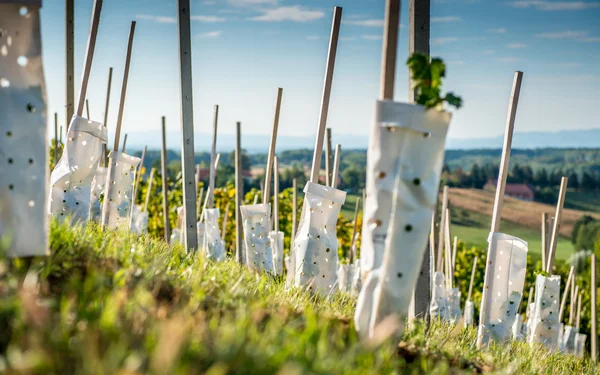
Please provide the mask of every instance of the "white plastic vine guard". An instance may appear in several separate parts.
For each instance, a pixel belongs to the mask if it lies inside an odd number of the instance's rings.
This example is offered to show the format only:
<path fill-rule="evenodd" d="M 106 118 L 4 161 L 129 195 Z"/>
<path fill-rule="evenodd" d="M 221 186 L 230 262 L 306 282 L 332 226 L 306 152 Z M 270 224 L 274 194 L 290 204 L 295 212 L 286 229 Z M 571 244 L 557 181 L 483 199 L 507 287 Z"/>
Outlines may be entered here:
<path fill-rule="evenodd" d="M 361 289 L 360 263 L 360 259 L 357 259 L 354 263 L 350 265 L 349 274 L 348 278 L 350 281 L 350 294 L 357 297 Z"/>
<path fill-rule="evenodd" d="M 271 206 L 269 202 L 268 204 L 242 205 L 240 207 L 246 252 L 246 260 L 247 264 L 250 269 L 261 270 L 272 272 L 273 266 L 273 262 L 271 246 L 269 238 L 269 233 L 271 226 L 270 220 L 271 214 Z"/>
<path fill-rule="evenodd" d="M 487 299 L 488 312 L 485 316 L 485 320 L 480 322 L 478 335 L 483 336 L 483 343 L 486 344 L 491 339 L 498 341 L 510 340 L 512 336 L 512 327 L 518 313 L 518 307 L 521 302 L 526 272 L 528 246 L 526 242 L 516 237 L 501 233 L 491 233 L 488 239 L 489 245 L 489 270 L 490 274 L 489 283 L 486 287 L 483 298 Z"/>
<path fill-rule="evenodd" d="M 0 238 L 8 245 L 6 256 L 11 257 L 43 256 L 49 254 L 47 240 L 48 228 L 46 199 L 48 195 L 47 186 L 47 157 L 48 153 L 46 127 L 46 95 L 42 63 L 39 9 L 40 3 L 0 1 L 0 177 Z M 22 16 L 19 11 L 24 4 L 31 5 L 26 16 Z"/>
<path fill-rule="evenodd" d="M 90 205 L 89 220 L 100 222 L 102 215 L 103 198 L 105 190 L 105 184 L 106 182 L 108 169 L 104 167 L 98 167 L 94 176 L 91 187 Z"/>
<path fill-rule="evenodd" d="M 587 336 L 587 335 L 579 333 L 577 333 L 575 339 L 575 352 L 574 354 L 578 357 L 583 357 L 585 353 L 585 343 Z"/>
<path fill-rule="evenodd" d="M 272 230 L 269 234 L 269 238 L 271 246 L 272 251 L 273 269 L 273 274 L 279 276 L 284 274 L 283 264 L 284 262 L 284 233 L 280 231 L 276 232 Z"/>
<path fill-rule="evenodd" d="M 404 259 L 406 266 L 415 269 L 421 268 L 417 254 L 421 254 L 425 249 L 417 249 L 412 253 L 412 246 L 427 240 L 420 240 L 424 233 L 429 230 L 432 211 L 436 201 L 443 161 L 445 140 L 451 117 L 450 113 L 427 109 L 420 105 L 400 103 L 385 100 L 376 102 L 375 121 L 370 138 L 367 161 L 366 197 L 361 246 L 361 262 L 360 266 L 363 280 L 371 270 L 381 266 L 392 207 L 393 191 L 396 174 L 400 172 L 402 184 L 401 189 L 402 203 L 397 205 L 396 217 L 410 221 L 415 230 L 410 236 L 419 240 L 409 246 L 402 244 L 403 252 L 410 255 Z M 424 217 L 428 212 L 429 216 L 427 223 Z"/>
<path fill-rule="evenodd" d="M 465 326 L 473 326 L 474 324 L 474 305 L 472 301 L 467 300 L 465 303 L 464 312 L 464 322 Z"/>
<path fill-rule="evenodd" d="M 459 321 L 463 314 L 460 305 L 460 301 L 461 293 L 458 288 L 447 288 L 446 292 L 448 304 L 448 315 L 447 320 L 453 323 L 455 323 Z"/>
<path fill-rule="evenodd" d="M 349 292 L 351 284 L 350 279 L 350 269 L 351 265 L 339 263 L 337 273 L 337 283 L 339 291 L 345 293 Z"/>
<path fill-rule="evenodd" d="M 182 243 L 183 229 L 184 213 L 184 207 L 182 206 L 176 207 L 177 217 L 176 227 L 171 230 L 170 243 L 172 245 Z M 200 245 L 200 240 L 198 240 Z"/>
<path fill-rule="evenodd" d="M 288 288 L 292 286 L 294 281 L 294 268 L 292 264 L 292 259 L 294 259 L 293 255 L 288 255 L 284 257 L 284 262 L 287 274 L 286 275 L 285 285 L 287 289 Z M 290 252 L 291 254 L 291 249 Z"/>
<path fill-rule="evenodd" d="M 512 336 L 513 340 L 519 341 L 523 340 L 522 328 L 523 326 L 523 319 L 522 315 L 517 313 L 512 328 Z"/>
<path fill-rule="evenodd" d="M 119 152 L 115 152 L 114 150 L 109 153 L 109 163 L 102 215 L 102 225 L 110 229 L 114 229 L 124 225 L 129 228 L 133 193 L 137 166 L 142 159 Z"/>
<path fill-rule="evenodd" d="M 525 331 L 525 337 L 529 342 L 529 338 L 531 334 L 531 329 L 532 325 L 533 317 L 535 314 L 535 302 L 529 303 L 526 323 L 524 325 L 526 330 Z"/>
<path fill-rule="evenodd" d="M 560 324 L 558 320 L 559 310 L 560 284 L 560 276 L 554 276 L 546 277 L 538 274 L 536 278 L 535 295 L 535 309 L 532 321 L 531 334 L 529 338 L 531 344 L 542 343 L 549 349 L 557 349 Z"/>
<path fill-rule="evenodd" d="M 576 336 L 578 334 L 578 330 L 575 326 L 565 325 L 563 333 L 561 340 L 561 350 L 568 354 L 575 354 Z"/>
<path fill-rule="evenodd" d="M 432 282 L 433 285 L 430 306 L 430 315 L 432 320 L 440 319 L 443 320 L 447 320 L 448 316 L 448 300 L 446 292 L 445 281 L 445 275 L 441 272 L 434 272 Z"/>
<path fill-rule="evenodd" d="M 338 256 L 338 243 L 336 231 L 337 220 L 342 206 L 346 197 L 346 192 L 334 188 L 313 183 L 308 181 L 304 189 L 305 196 L 302 212 L 294 242 L 294 249 L 293 253 L 295 257 L 294 264 L 295 269 L 294 280 L 294 286 L 305 286 L 311 291 L 326 295 L 332 292 L 337 280 Z"/>
<path fill-rule="evenodd" d="M 206 208 L 204 211 L 205 226 L 204 224 L 204 246 L 202 247 L 206 253 L 206 257 L 214 261 L 222 261 L 226 259 L 225 246 L 219 230 L 219 222 L 220 212 L 218 208 L 207 209 Z"/>
<path fill-rule="evenodd" d="M 61 158 L 52 172 L 50 180 L 51 185 L 50 206 L 50 213 L 62 219 L 70 215 L 73 220 L 85 222 L 89 219 L 91 187 L 102 151 L 102 145 L 107 141 L 107 130 L 102 124 L 74 115 L 68 130 L 67 139 Z"/>
<path fill-rule="evenodd" d="M 148 233 L 148 222 L 149 216 L 147 211 L 142 211 L 142 206 L 138 205 L 133 205 L 132 209 L 131 232 L 139 234 L 144 234 Z"/>

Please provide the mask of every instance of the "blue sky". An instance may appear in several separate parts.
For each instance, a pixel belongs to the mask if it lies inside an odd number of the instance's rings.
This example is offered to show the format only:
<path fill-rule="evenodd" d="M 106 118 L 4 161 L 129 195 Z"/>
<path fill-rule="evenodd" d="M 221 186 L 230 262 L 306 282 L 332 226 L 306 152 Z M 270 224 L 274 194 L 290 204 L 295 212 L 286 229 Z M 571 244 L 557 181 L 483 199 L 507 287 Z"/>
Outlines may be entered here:
<path fill-rule="evenodd" d="M 212 105 L 220 104 L 220 132 L 234 134 L 235 121 L 242 121 L 244 133 L 270 133 L 277 87 L 284 88 L 279 134 L 305 136 L 316 132 L 333 6 L 343 6 L 343 13 L 328 122 L 334 133 L 368 135 L 379 85 L 384 0 L 192 0 L 193 68 L 196 132 L 211 132 Z M 597 110 L 600 97 L 600 1 L 497 0 L 431 0 L 431 53 L 447 62 L 446 89 L 463 96 L 464 107 L 456 113 L 451 124 L 450 138 L 469 138 L 495 136 L 503 132 L 514 70 L 525 71 L 515 131 L 533 131 L 600 128 Z M 114 67 L 112 98 L 109 113 L 109 133 L 115 126 L 130 21 L 137 21 L 123 127 L 124 132 L 144 132 L 160 134 L 160 117 L 166 114 L 169 129 L 175 131 L 180 127 L 178 48 L 175 0 L 105 0 L 88 94 L 92 119 L 102 121 L 109 66 Z M 50 114 L 58 111 L 60 122 L 65 122 L 64 1 L 46 0 L 41 11 L 44 60 Z M 77 93 L 93 0 L 76 0 L 76 37 L 75 64 Z M 408 88 L 406 67 L 407 49 L 408 2 L 403 0 L 395 100 L 406 101 Z"/>

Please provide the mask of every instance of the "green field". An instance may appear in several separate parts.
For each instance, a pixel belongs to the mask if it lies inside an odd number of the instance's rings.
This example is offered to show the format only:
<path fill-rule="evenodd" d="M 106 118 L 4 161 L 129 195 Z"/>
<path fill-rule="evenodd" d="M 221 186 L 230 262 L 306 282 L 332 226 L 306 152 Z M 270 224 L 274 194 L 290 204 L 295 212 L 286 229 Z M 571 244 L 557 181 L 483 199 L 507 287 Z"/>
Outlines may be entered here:
<path fill-rule="evenodd" d="M 580 210 L 594 212 L 600 212 L 600 193 L 575 191 L 568 190 L 566 194 L 565 201 L 565 207 Z"/>
<path fill-rule="evenodd" d="M 171 247 L 161 241 L 119 232 L 102 232 L 91 222 L 86 230 L 70 224 L 58 225 L 54 222 L 51 229 L 51 256 L 31 262 L 0 260 L 0 372 L 10 374 L 248 374 L 466 374 L 480 373 L 501 374 L 596 374 L 599 368 L 588 359 L 579 359 L 517 341 L 493 344 L 482 350 L 475 349 L 476 329 L 435 323 L 426 332 L 419 320 L 402 335 L 400 343 L 389 335 L 392 326 L 386 325 L 377 339 L 362 342 L 356 334 L 353 319 L 356 298 L 338 292 L 327 298 L 309 294 L 302 288 L 286 289 L 282 279 L 252 272 L 231 260 L 219 263 L 208 262 L 200 253 L 187 255 L 180 246 Z"/>

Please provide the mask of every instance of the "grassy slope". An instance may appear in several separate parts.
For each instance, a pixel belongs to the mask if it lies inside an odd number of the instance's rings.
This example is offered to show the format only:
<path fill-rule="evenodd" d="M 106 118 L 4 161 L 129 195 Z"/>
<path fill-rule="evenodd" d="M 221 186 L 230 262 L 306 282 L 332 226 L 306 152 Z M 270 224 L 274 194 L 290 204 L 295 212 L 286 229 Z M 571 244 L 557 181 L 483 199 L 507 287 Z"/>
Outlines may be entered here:
<path fill-rule="evenodd" d="M 406 333 L 400 347 L 386 340 L 376 348 L 359 343 L 353 328 L 352 317 L 355 300 L 343 294 L 325 300 L 297 290 L 287 291 L 280 280 L 254 274 L 230 261 L 218 265 L 206 261 L 200 256 L 185 256 L 180 247 L 170 248 L 161 242 L 117 233 L 100 234 L 95 227 L 85 230 L 67 225 L 53 225 L 51 237 L 52 256 L 41 263 L 34 262 L 32 269 L 37 271 L 42 288 L 32 287 L 32 272 L 19 289 L 17 280 L 24 278 L 24 266 L 18 262 L 0 262 L 0 346 L 0 372 L 80 374 L 195 373 L 221 374 L 316 373 L 380 374 L 385 373 L 470 373 L 482 371 L 506 374 L 540 373 L 545 374 L 594 374 L 599 369 L 587 361 L 551 353 L 516 342 L 505 345 L 493 345 L 483 351 L 474 350 L 475 331 L 436 324 L 426 335 L 419 326 Z"/>

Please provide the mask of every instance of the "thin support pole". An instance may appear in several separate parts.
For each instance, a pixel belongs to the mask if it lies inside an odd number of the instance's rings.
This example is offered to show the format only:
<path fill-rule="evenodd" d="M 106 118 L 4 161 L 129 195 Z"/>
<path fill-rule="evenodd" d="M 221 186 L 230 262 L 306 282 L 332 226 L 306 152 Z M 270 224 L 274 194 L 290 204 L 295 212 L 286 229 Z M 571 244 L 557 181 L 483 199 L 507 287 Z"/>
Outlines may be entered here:
<path fill-rule="evenodd" d="M 274 156 L 274 166 L 273 170 L 274 178 L 274 189 L 273 193 L 274 195 L 273 218 L 274 230 L 276 233 L 279 232 L 279 168 L 278 157 Z"/>
<path fill-rule="evenodd" d="M 66 113 L 66 117 L 65 121 L 68 126 L 74 113 L 75 103 L 74 67 L 74 0 L 65 0 L 65 18 L 66 26 L 65 30 L 66 70 L 66 107 L 65 105 Z"/>
<path fill-rule="evenodd" d="M 230 207 L 230 203 L 228 201 L 228 205 L 227 203 L 222 223 L 222 238 L 228 238 L 228 236 L 226 236 L 226 232 L 228 219 Z"/>
<path fill-rule="evenodd" d="M 509 103 L 509 107 L 506 124 L 504 141 L 497 185 L 493 210 L 491 229 L 491 233 L 498 232 L 500 224 L 502 208 L 511 149 L 514 126 L 520 93 L 520 89 L 523 75 L 521 71 L 516 71 L 514 77 L 513 86 Z M 486 264 L 480 311 L 480 322 L 485 322 L 490 314 L 490 307 L 487 302 L 488 297 L 487 291 L 492 273 L 490 269 L 490 261 L 491 249 L 489 245 L 486 257 Z M 486 343 L 484 340 L 484 332 L 485 326 L 480 323 L 477 338 L 477 348 L 482 348 Z"/>
<path fill-rule="evenodd" d="M 81 117 L 83 115 L 84 105 L 86 97 L 89 78 L 91 71 L 94 52 L 95 48 L 102 5 L 102 0 L 94 0 L 93 10 L 88 39 L 85 58 L 84 59 L 84 65 L 83 69 L 76 114 Z M 67 20 L 67 34 L 69 34 L 68 28 L 73 26 L 73 22 L 69 27 L 69 20 Z M 67 76 L 73 73 L 68 71 Z M 69 52 L 67 47 L 67 49 L 67 55 Z M 68 102 L 66 106 L 70 106 Z M 67 39 L 69 39 L 68 35 Z"/>
<path fill-rule="evenodd" d="M 168 190 L 168 180 L 167 159 L 166 136 L 166 118 L 164 115 L 162 118 L 162 138 L 161 161 L 162 187 L 163 203 L 164 234 L 165 240 L 168 243 L 170 239 L 170 230 L 169 213 Z"/>
<path fill-rule="evenodd" d="M 109 67 L 109 72 L 107 90 L 106 100 L 105 105 L 103 125 L 108 129 L 108 116 L 110 97 L 112 82 L 113 67 Z M 101 161 L 102 165 L 107 166 L 107 158 L 108 154 L 107 149 L 107 144 L 103 142 L 103 151 Z"/>
<path fill-rule="evenodd" d="M 444 245 L 444 233 L 445 227 L 446 213 L 448 205 L 448 186 L 444 186 L 443 189 L 442 202 L 442 206 L 440 222 L 439 231 L 438 245 L 437 254 L 437 263 L 436 268 L 438 272 L 441 272 L 443 265 L 442 261 Z"/>
<path fill-rule="evenodd" d="M 597 292 L 596 269 L 596 255 L 592 253 L 591 258 L 591 281 L 590 285 L 591 299 L 590 304 L 591 302 L 591 357 L 594 362 L 597 362 L 597 357 L 598 353 L 597 348 L 597 340 L 598 336 L 597 329 Z"/>
<path fill-rule="evenodd" d="M 291 244 L 291 248 L 293 248 L 293 242 L 296 235 L 297 223 L 297 209 L 298 205 L 297 198 L 297 179 L 293 177 L 292 186 L 293 190 L 292 203 L 292 223 Z"/>
<path fill-rule="evenodd" d="M 258 204 L 258 199 L 259 197 L 262 193 L 262 191 L 258 191 L 255 195 L 253 200 L 253 204 L 255 205 Z"/>
<path fill-rule="evenodd" d="M 199 189 L 199 190 L 197 198 L 197 205 L 196 203 L 197 209 L 197 220 L 200 221 L 201 219 L 201 211 L 204 193 L 204 186 Z"/>
<path fill-rule="evenodd" d="M 559 317 L 558 321 L 561 322 L 563 318 L 564 312 L 566 305 L 567 296 L 570 289 L 571 282 L 574 276 L 574 272 L 575 270 L 574 266 L 571 266 L 568 276 L 568 277 L 562 297 L 561 303 L 559 311 Z"/>
<path fill-rule="evenodd" d="M 534 289 L 533 287 L 530 287 L 529 291 L 528 300 L 527 307 L 526 305 L 527 318 L 530 318 L 529 313 L 530 315 L 530 313 L 529 309 L 532 302 L 533 301 Z"/>
<path fill-rule="evenodd" d="M 472 296 L 472 292 L 473 286 L 476 270 L 476 268 L 478 260 L 478 256 L 475 256 L 473 263 L 472 271 L 471 276 L 469 287 L 467 300 L 470 301 L 471 301 Z"/>
<path fill-rule="evenodd" d="M 152 168 L 150 173 L 150 177 L 149 177 L 147 190 L 145 199 L 144 208 L 143 210 L 147 212 L 149 204 L 151 193 L 153 182 L 154 177 L 156 169 Z"/>
<path fill-rule="evenodd" d="M 124 153 L 126 152 L 127 138 L 128 136 L 126 132 L 124 135 L 123 143 L 122 147 L 121 152 Z"/>
<path fill-rule="evenodd" d="M 265 170 L 265 177 L 264 181 L 262 202 L 266 204 L 270 199 L 270 192 L 273 163 L 275 153 L 279 122 L 280 112 L 282 97 L 283 88 L 278 88 L 276 102 L 274 118 L 272 131 L 270 141 L 269 149 L 267 159 L 267 164 Z"/>
<path fill-rule="evenodd" d="M 59 148 L 58 141 L 58 113 L 54 112 L 54 149 L 53 162 L 55 167 L 58 161 L 58 146 Z"/>
<path fill-rule="evenodd" d="M 570 305 L 570 312 L 568 324 L 572 326 L 574 324 L 575 320 L 575 312 L 576 312 L 575 308 L 576 302 L 578 298 L 579 292 L 579 286 L 575 286 L 575 291 L 571 300 Z M 573 284 L 575 281 L 574 279 Z"/>
<path fill-rule="evenodd" d="M 193 89 L 191 35 L 190 0 L 178 0 L 179 52 L 180 83 L 181 93 L 181 119 L 182 139 L 181 156 L 183 176 L 184 225 L 185 246 L 187 253 L 195 251 L 198 246 L 196 223 L 196 185 L 194 181 L 194 167 L 195 163 L 194 138 L 193 101 Z"/>
<path fill-rule="evenodd" d="M 120 136 L 121 129 L 127 88 L 130 65 L 134 35 L 135 33 L 136 21 L 132 21 L 131 23 L 127 50 L 125 66 L 122 84 L 120 100 L 119 105 L 118 114 L 113 147 L 114 152 L 119 150 Z"/>
<path fill-rule="evenodd" d="M 325 161 L 326 175 L 325 182 L 327 186 L 332 186 L 332 159 L 333 161 L 332 152 L 332 143 L 331 128 L 326 128 L 326 157 Z"/>
<path fill-rule="evenodd" d="M 566 191 L 567 190 L 568 178 L 566 177 L 562 177 L 561 182 L 558 200 L 552 228 L 548 253 L 548 260 L 546 270 L 549 274 L 552 274 L 559 232 L 561 217 L 563 209 Z"/>
<path fill-rule="evenodd" d="M 453 277 L 452 276 L 453 272 L 451 263 L 450 232 L 450 213 L 449 209 L 446 209 L 445 232 L 445 248 L 446 270 L 446 276 L 447 284 L 446 282 L 447 287 L 452 288 L 452 281 Z"/>
<path fill-rule="evenodd" d="M 323 142 L 327 120 L 333 77 L 336 53 L 342 13 L 342 8 L 335 6 L 330 38 L 325 75 L 319 119 L 314 149 L 310 181 L 317 185 L 320 171 L 320 165 L 322 156 Z"/>
<path fill-rule="evenodd" d="M 454 284 L 454 271 L 456 267 L 456 261 L 457 245 L 458 237 L 454 235 L 453 240 L 452 255 L 451 262 L 452 268 L 451 266 L 452 274 L 451 273 L 452 280 L 452 284 Z"/>
<path fill-rule="evenodd" d="M 581 314 L 582 296 L 583 293 L 580 293 L 578 298 L 577 305 L 576 325 L 576 327 L 579 331 L 580 326 Z"/>
<path fill-rule="evenodd" d="M 242 150 L 241 145 L 241 122 L 236 122 L 236 138 L 235 161 L 235 214 L 236 224 L 235 228 L 236 240 L 236 259 L 238 263 L 243 264 L 244 262 L 244 258 L 242 244 L 242 227 L 240 206 L 243 202 L 242 193 L 243 195 L 243 187 L 241 159 L 241 154 Z"/>
<path fill-rule="evenodd" d="M 547 230 L 548 228 L 548 213 L 544 212 L 543 214 L 542 212 L 542 227 L 541 225 L 542 233 L 541 235 L 542 239 L 541 251 L 542 261 L 542 269 L 545 269 L 545 267 L 547 263 L 547 254 L 548 242 L 547 244 L 548 236 Z"/>
<path fill-rule="evenodd" d="M 337 182 L 339 171 L 339 167 L 341 151 L 341 145 L 337 143 L 335 150 L 333 168 L 331 179 L 331 187 L 336 188 L 337 186 Z"/>
<path fill-rule="evenodd" d="M 216 155 L 217 137 L 218 129 L 218 125 L 219 105 L 214 105 L 213 124 L 213 135 L 210 161 L 209 180 L 209 188 L 211 192 L 211 196 L 207 196 L 208 202 L 208 207 L 213 209 L 214 205 L 214 194 L 216 174 L 216 166 L 214 169 L 213 167 L 215 163 Z"/>
<path fill-rule="evenodd" d="M 141 160 L 138 168 L 136 176 L 136 180 L 132 197 L 133 204 L 132 206 L 136 204 L 136 203 L 140 181 L 142 176 L 142 170 L 144 166 L 144 163 L 147 150 L 147 146 L 145 146 L 141 156 Z"/>
<path fill-rule="evenodd" d="M 355 209 L 354 213 L 353 228 L 350 247 L 348 256 L 349 264 L 352 264 L 354 260 L 354 255 L 353 251 L 355 246 L 356 241 L 357 229 L 358 216 L 361 199 L 359 196 L 356 200 Z"/>
<path fill-rule="evenodd" d="M 394 94 L 394 85 L 398 38 L 398 34 L 400 19 L 400 0 L 386 0 L 383 41 L 382 66 L 380 84 L 380 98 L 386 100 L 393 100 Z"/>
<path fill-rule="evenodd" d="M 86 112 L 86 117 L 89 119 L 91 119 L 89 108 L 89 100 L 87 99 L 85 100 Z"/>

